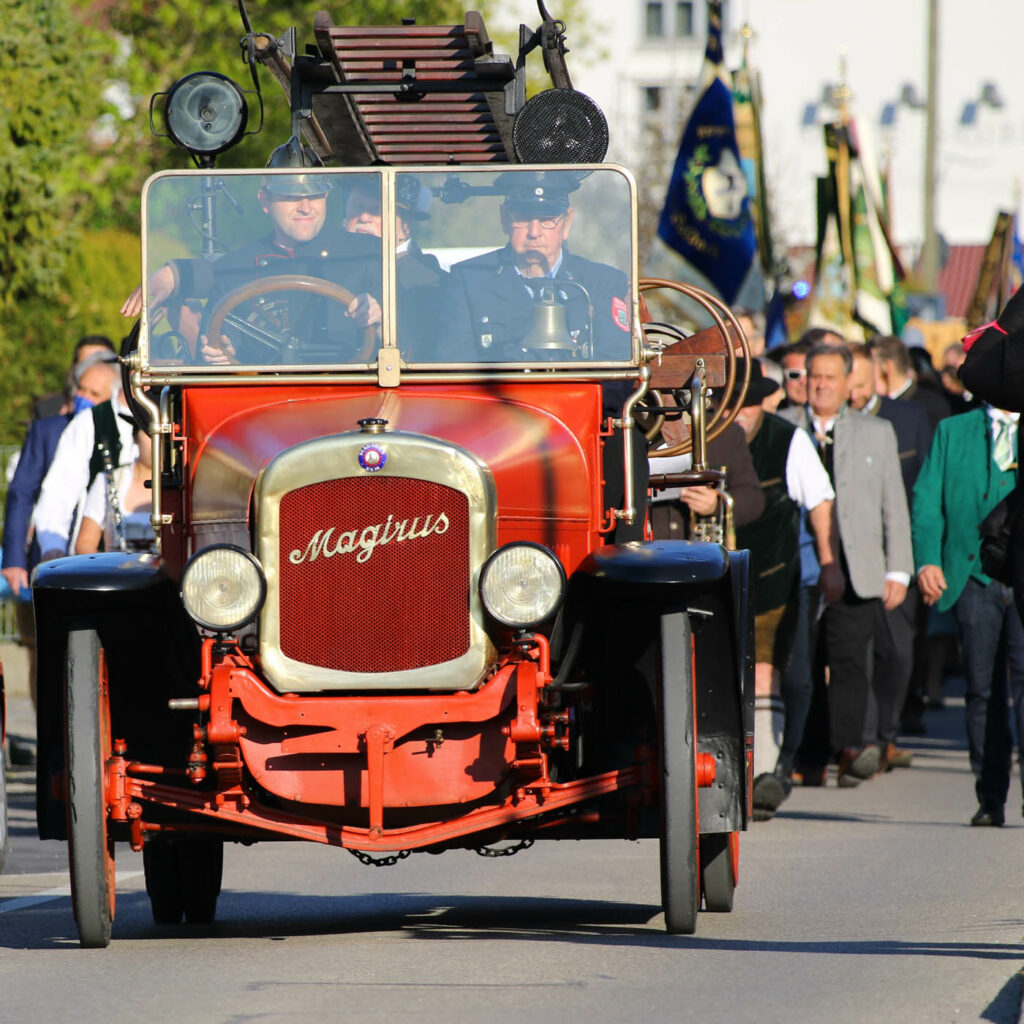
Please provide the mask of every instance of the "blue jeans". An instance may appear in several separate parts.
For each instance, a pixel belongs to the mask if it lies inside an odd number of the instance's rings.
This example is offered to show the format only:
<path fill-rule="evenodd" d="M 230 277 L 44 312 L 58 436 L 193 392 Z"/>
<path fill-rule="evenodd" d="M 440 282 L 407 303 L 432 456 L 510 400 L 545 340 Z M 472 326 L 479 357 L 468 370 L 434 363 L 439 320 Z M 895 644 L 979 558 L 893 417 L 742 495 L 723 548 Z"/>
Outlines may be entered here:
<path fill-rule="evenodd" d="M 961 643 L 966 684 L 965 705 L 970 762 L 976 781 L 976 792 L 980 804 L 1003 806 L 1009 789 L 1013 745 L 1007 696 L 1012 701 L 1012 714 L 1019 751 L 1024 734 L 1024 630 L 1009 587 L 993 580 L 987 587 L 973 577 L 967 583 L 954 608 Z"/>

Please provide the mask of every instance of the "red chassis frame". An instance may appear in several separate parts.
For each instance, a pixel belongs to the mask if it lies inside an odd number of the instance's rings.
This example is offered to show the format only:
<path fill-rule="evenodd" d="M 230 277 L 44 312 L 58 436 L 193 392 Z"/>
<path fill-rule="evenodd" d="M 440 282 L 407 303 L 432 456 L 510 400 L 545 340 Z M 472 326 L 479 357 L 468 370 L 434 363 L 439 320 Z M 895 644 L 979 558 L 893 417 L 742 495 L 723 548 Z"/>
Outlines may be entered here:
<path fill-rule="evenodd" d="M 546 816 L 615 791 L 636 790 L 635 807 L 653 805 L 657 792 L 657 756 L 648 747 L 639 751 L 635 765 L 563 784 L 549 777 L 548 751 L 569 748 L 568 711 L 549 708 L 552 682 L 546 638 L 534 636 L 518 643 L 488 681 L 476 692 L 383 698 L 378 695 L 299 698 L 271 693 L 236 650 L 219 652 L 216 640 L 204 640 L 201 697 L 181 704 L 208 714 L 206 726 L 195 726 L 196 740 L 188 767 L 177 771 L 127 760 L 124 741 L 115 740 L 106 773 L 106 795 L 110 821 L 128 826 L 132 849 L 142 850 L 144 832 L 198 830 L 253 839 L 255 833 L 382 853 L 439 846 L 546 815 L 534 828 L 551 830 L 566 819 Z M 407 759 L 394 761 L 394 773 L 387 772 L 397 741 L 437 722 L 440 716 L 446 723 L 493 723 L 492 730 L 514 753 L 506 762 L 514 774 L 504 798 L 451 817 L 393 829 L 384 829 L 385 781 L 404 795 L 423 787 L 415 778 L 416 766 Z M 362 752 L 365 785 L 360 784 L 361 802 L 368 810 L 368 827 L 329 823 L 317 818 L 286 812 L 257 802 L 243 784 L 245 758 L 246 729 L 229 712 L 236 703 L 257 721 L 275 721 L 282 735 L 274 749 L 287 753 L 303 746 L 301 736 L 289 742 L 287 729 L 315 709 L 315 739 L 320 750 L 329 745 Z M 200 815 L 205 822 L 162 824 L 145 821 L 146 802 Z M 696 754 L 696 787 L 711 787 L 717 774 L 713 755 Z M 151 777 L 180 774 L 185 785 L 174 785 Z M 200 788 L 212 772 L 216 788 Z M 307 784 L 321 772 L 300 772 Z M 436 744 L 461 741 L 431 740 Z"/>

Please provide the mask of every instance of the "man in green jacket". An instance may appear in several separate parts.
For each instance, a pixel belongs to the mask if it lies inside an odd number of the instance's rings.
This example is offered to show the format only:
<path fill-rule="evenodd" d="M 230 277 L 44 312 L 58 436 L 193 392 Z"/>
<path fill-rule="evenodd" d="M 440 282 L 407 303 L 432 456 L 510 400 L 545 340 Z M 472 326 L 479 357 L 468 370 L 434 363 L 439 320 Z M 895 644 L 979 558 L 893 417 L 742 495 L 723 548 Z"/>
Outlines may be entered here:
<path fill-rule="evenodd" d="M 1002 826 L 1009 787 L 1012 747 L 1005 691 L 1008 674 L 1018 738 L 1024 735 L 1024 630 L 1009 588 L 982 573 L 978 526 L 992 508 L 1016 485 L 1017 416 L 988 406 L 942 420 L 915 485 L 913 499 L 912 536 L 919 585 L 925 602 L 939 610 L 954 609 L 961 644 L 966 685 L 966 720 L 970 758 L 979 806 L 970 824 L 977 826 Z"/>

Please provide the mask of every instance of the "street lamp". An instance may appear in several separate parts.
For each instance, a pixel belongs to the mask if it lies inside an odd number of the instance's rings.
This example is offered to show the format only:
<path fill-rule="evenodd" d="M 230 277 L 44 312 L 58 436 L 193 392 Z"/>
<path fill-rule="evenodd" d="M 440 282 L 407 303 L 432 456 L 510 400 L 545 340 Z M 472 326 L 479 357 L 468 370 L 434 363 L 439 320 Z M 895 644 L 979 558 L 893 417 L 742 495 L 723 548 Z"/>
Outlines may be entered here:
<path fill-rule="evenodd" d="M 897 122 L 900 107 L 905 107 L 914 110 L 921 110 L 926 109 L 927 105 L 926 101 L 918 96 L 915 85 L 904 82 L 901 87 L 900 93 L 896 100 L 885 103 L 880 114 L 879 123 L 882 128 L 889 129 L 893 128 Z"/>
<path fill-rule="evenodd" d="M 987 106 L 995 110 L 1001 110 L 1005 105 L 995 82 L 987 81 L 982 83 L 977 99 L 965 101 L 958 123 L 963 127 L 970 127 L 975 125 L 978 115 L 978 111 L 981 106 Z"/>

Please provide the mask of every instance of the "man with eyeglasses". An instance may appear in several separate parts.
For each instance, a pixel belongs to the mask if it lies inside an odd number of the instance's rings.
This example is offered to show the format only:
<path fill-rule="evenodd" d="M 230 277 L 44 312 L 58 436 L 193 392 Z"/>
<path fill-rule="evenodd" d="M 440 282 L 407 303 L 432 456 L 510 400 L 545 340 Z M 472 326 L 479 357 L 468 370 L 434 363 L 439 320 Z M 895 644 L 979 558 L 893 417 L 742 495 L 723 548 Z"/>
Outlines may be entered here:
<path fill-rule="evenodd" d="M 631 351 L 627 277 L 621 270 L 573 254 L 567 246 L 574 215 L 568 196 L 581 187 L 577 176 L 568 172 L 539 171 L 527 174 L 506 171 L 494 183 L 505 197 L 500 209 L 501 226 L 509 241 L 504 247 L 457 264 L 451 270 L 447 308 L 453 330 L 453 357 L 507 361 L 530 361 L 540 358 L 568 360 L 587 352 L 600 358 L 628 359 Z"/>

